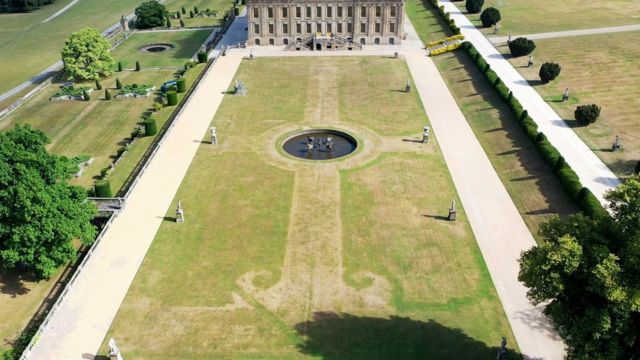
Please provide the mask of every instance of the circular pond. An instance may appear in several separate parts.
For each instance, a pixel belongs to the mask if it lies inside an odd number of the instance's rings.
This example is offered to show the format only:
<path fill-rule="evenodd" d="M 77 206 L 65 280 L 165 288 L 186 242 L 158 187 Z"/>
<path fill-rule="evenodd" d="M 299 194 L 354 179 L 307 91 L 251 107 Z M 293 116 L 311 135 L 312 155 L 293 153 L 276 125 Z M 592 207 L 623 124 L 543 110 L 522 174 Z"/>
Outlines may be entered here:
<path fill-rule="evenodd" d="M 175 48 L 174 47 L 174 46 L 170 44 L 149 44 L 151 45 L 146 45 L 140 48 L 140 51 L 156 53 L 161 52 Z"/>
<path fill-rule="evenodd" d="M 284 142 L 283 147 L 284 151 L 296 157 L 311 160 L 327 160 L 334 159 L 345 156 L 353 152 L 357 147 L 357 141 L 350 135 L 340 131 L 323 129 L 316 129 L 303 131 L 289 138 Z"/>

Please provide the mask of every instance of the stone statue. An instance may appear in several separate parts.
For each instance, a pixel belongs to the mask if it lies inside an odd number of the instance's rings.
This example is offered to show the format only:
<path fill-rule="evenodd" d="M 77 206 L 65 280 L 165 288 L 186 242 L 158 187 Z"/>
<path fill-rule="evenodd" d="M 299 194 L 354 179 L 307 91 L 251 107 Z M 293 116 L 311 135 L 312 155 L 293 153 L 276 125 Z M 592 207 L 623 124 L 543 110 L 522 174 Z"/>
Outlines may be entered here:
<path fill-rule="evenodd" d="M 507 351 L 506 346 L 507 342 L 505 337 L 502 337 L 501 346 L 498 352 L 497 359 L 498 360 L 503 360 L 507 359 Z"/>
<path fill-rule="evenodd" d="M 210 132 L 211 139 L 210 142 L 212 145 L 217 144 L 217 138 L 216 127 L 211 127 Z"/>
<path fill-rule="evenodd" d="M 423 143 L 427 143 L 429 139 L 430 127 L 428 126 L 424 126 L 423 129 L 423 136 L 422 141 Z"/>
<path fill-rule="evenodd" d="M 569 100 L 569 88 L 567 87 L 564 92 L 562 98 L 562 102 L 565 102 Z"/>
<path fill-rule="evenodd" d="M 531 54 L 528 59 L 528 63 L 527 66 L 528 68 L 532 67 L 534 63 L 533 61 L 533 57 Z"/>
<path fill-rule="evenodd" d="M 120 22 L 121 26 L 123 32 L 129 32 L 129 27 L 127 19 L 122 14 Z"/>
<path fill-rule="evenodd" d="M 405 91 L 406 93 L 410 93 L 411 89 L 411 86 L 410 79 L 407 79 L 407 82 L 405 87 Z"/>
<path fill-rule="evenodd" d="M 110 349 L 109 352 L 109 359 L 112 360 L 123 360 L 123 358 L 119 349 L 114 339 L 110 338 L 108 345 Z"/>
<path fill-rule="evenodd" d="M 455 200 L 452 200 L 451 208 L 449 210 L 448 220 L 450 221 L 454 221 L 456 220 L 457 212 L 455 205 Z"/>
<path fill-rule="evenodd" d="M 179 200 L 178 203 L 176 211 L 176 222 L 179 223 L 183 223 L 184 221 L 184 211 L 182 208 L 181 204 L 181 200 Z"/>
<path fill-rule="evenodd" d="M 621 149 L 620 139 L 618 135 L 616 135 L 615 141 L 612 146 L 612 150 L 613 152 L 617 151 Z"/>

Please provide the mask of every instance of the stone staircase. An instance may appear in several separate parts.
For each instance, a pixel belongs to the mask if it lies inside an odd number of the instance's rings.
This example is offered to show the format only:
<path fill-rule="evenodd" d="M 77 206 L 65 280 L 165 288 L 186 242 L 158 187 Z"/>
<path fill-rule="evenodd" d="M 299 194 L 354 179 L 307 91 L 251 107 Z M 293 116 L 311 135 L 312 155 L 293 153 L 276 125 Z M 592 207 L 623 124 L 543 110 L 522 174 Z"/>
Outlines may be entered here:
<path fill-rule="evenodd" d="M 329 51 L 334 50 L 362 50 L 362 45 L 353 42 L 343 36 L 332 34 L 327 35 L 313 34 L 313 35 L 306 37 L 295 43 L 287 45 L 286 50 L 301 51 L 314 51 L 314 45 L 320 44 L 322 49 Z"/>

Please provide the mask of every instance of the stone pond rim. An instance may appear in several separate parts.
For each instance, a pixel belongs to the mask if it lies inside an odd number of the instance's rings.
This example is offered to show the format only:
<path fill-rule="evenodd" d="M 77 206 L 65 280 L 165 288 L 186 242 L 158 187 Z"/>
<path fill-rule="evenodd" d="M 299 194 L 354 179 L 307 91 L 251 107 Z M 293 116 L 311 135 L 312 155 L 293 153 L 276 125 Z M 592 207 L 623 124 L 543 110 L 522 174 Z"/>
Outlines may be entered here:
<path fill-rule="evenodd" d="M 145 52 L 149 52 L 154 53 L 161 52 L 175 48 L 174 47 L 174 45 L 165 43 L 160 43 L 156 44 L 150 44 L 140 47 L 139 51 Z"/>
<path fill-rule="evenodd" d="M 357 140 L 352 136 L 347 133 L 338 130 L 328 129 L 310 129 L 297 132 L 285 139 L 282 145 L 283 150 L 287 153 L 295 157 L 308 160 L 331 160 L 343 157 L 355 151 L 358 145 Z"/>

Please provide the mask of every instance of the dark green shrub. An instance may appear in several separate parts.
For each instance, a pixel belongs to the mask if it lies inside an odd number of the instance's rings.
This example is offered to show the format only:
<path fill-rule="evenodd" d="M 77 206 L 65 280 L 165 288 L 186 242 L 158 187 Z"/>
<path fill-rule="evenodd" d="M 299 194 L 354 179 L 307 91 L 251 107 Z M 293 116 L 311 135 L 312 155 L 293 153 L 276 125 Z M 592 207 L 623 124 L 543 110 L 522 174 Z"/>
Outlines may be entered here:
<path fill-rule="evenodd" d="M 635 168 L 635 172 L 636 174 L 640 174 L 640 162 L 639 160 Z"/>
<path fill-rule="evenodd" d="M 197 6 L 194 6 L 193 10 L 194 8 L 194 13 L 197 14 L 199 13 L 198 7 Z"/>
<path fill-rule="evenodd" d="M 472 14 L 478 13 L 481 11 L 482 7 L 484 4 L 484 0 L 466 0 L 465 7 L 468 12 Z"/>
<path fill-rule="evenodd" d="M 513 95 L 510 99 L 507 95 L 507 100 L 514 114 L 517 118 L 521 117 L 524 110 L 521 104 L 517 98 L 513 97 Z"/>
<path fill-rule="evenodd" d="M 208 57 L 206 52 L 201 51 L 197 53 L 197 59 L 199 63 L 206 63 L 208 59 L 206 58 Z"/>
<path fill-rule="evenodd" d="M 234 10 L 234 14 L 235 16 L 239 16 L 240 14 L 240 8 L 237 8 L 237 7 L 232 10 Z"/>
<path fill-rule="evenodd" d="M 576 121 L 580 124 L 585 126 L 595 122 L 598 118 L 600 114 L 601 108 L 593 103 L 589 105 L 582 105 L 577 107 L 574 113 Z"/>
<path fill-rule="evenodd" d="M 497 88 L 501 83 L 502 85 L 501 79 L 498 77 L 497 77 L 492 84 L 493 86 Z M 505 96 L 508 97 L 508 94 Z"/>
<path fill-rule="evenodd" d="M 110 185 L 110 183 L 107 179 L 103 179 L 95 182 L 94 187 L 95 189 L 95 193 L 96 197 L 109 198 L 113 197 L 112 192 Z"/>
<path fill-rule="evenodd" d="M 489 7 L 483 11 L 480 17 L 480 19 L 483 25 L 483 27 L 490 27 L 498 23 L 501 19 L 501 15 L 498 9 L 497 9 L 493 7 Z"/>
<path fill-rule="evenodd" d="M 566 161 L 563 156 L 559 156 L 554 166 L 554 172 L 558 172 L 559 171 L 566 166 Z"/>
<path fill-rule="evenodd" d="M 494 70 L 490 69 L 484 73 L 486 78 L 489 82 L 493 84 L 498 78 L 498 76 L 495 72 Z"/>
<path fill-rule="evenodd" d="M 183 20 L 181 18 L 180 21 L 180 26 L 184 28 L 185 26 L 185 24 Z"/>
<path fill-rule="evenodd" d="M 535 139 L 538 133 L 538 128 L 536 123 L 528 116 L 521 122 L 521 124 L 525 132 L 529 138 L 533 141 L 535 141 Z"/>
<path fill-rule="evenodd" d="M 597 218 L 602 217 L 607 215 L 606 211 L 598 200 L 589 189 L 583 187 L 580 191 L 578 197 L 578 204 L 585 214 L 593 218 Z"/>
<path fill-rule="evenodd" d="M 89 101 L 91 99 L 89 93 L 85 90 L 83 90 L 82 95 L 83 100 L 85 101 Z"/>
<path fill-rule="evenodd" d="M 118 72 L 119 72 L 123 71 L 123 67 L 121 62 L 118 62 L 117 68 Z"/>
<path fill-rule="evenodd" d="M 135 11 L 136 18 L 135 23 L 136 28 L 142 29 L 146 29 L 165 25 L 166 23 L 167 10 L 166 10 L 165 6 L 156 1 L 152 0 L 143 3 L 136 8 Z"/>
<path fill-rule="evenodd" d="M 507 86 L 503 83 L 500 81 L 501 82 L 497 85 L 495 87 L 498 92 L 498 93 L 502 99 L 506 101 L 506 100 L 508 97 L 509 90 Z"/>
<path fill-rule="evenodd" d="M 536 144 L 543 158 L 548 165 L 552 167 L 556 164 L 560 155 L 558 151 L 546 138 L 541 132 L 543 139 L 536 142 Z"/>
<path fill-rule="evenodd" d="M 147 136 L 151 136 L 157 134 L 157 126 L 156 121 L 153 117 L 148 117 L 143 120 L 143 122 L 145 130 L 145 135 Z"/>
<path fill-rule="evenodd" d="M 119 148 L 116 153 L 118 157 L 121 157 L 127 150 L 127 148 L 123 146 Z"/>
<path fill-rule="evenodd" d="M 519 118 L 520 122 L 524 121 L 525 119 L 529 117 L 528 112 L 525 108 L 521 114 Z"/>
<path fill-rule="evenodd" d="M 520 37 L 508 43 L 509 48 L 512 56 L 517 57 L 521 56 L 528 55 L 534 50 L 536 46 L 533 41 L 522 37 Z"/>
<path fill-rule="evenodd" d="M 189 15 L 190 13 L 190 18 L 194 18 L 194 13 L 191 9 L 190 11 Z"/>
<path fill-rule="evenodd" d="M 180 8 L 182 9 L 181 10 L 182 14 L 186 14 L 186 10 L 184 6 Z"/>
<path fill-rule="evenodd" d="M 547 139 L 545 134 L 541 132 L 536 136 L 536 142 L 541 142 L 546 140 Z"/>
<path fill-rule="evenodd" d="M 186 82 L 185 78 L 180 78 L 176 80 L 177 93 L 184 93 L 186 90 Z"/>
<path fill-rule="evenodd" d="M 471 43 L 467 41 L 463 41 L 465 42 L 462 42 L 461 47 L 469 53 L 469 51 L 471 47 Z"/>
<path fill-rule="evenodd" d="M 116 88 L 118 89 L 122 89 L 122 87 L 123 87 L 121 82 L 119 78 L 117 78 L 116 81 Z"/>
<path fill-rule="evenodd" d="M 173 106 L 177 105 L 178 102 L 177 97 L 177 92 L 174 90 L 170 90 L 169 92 L 168 90 L 166 94 L 167 98 L 167 105 L 169 106 Z"/>
<path fill-rule="evenodd" d="M 96 79 L 95 82 L 95 86 L 96 90 L 102 90 L 102 87 L 99 81 L 99 80 Z"/>
<path fill-rule="evenodd" d="M 577 202 L 579 199 L 579 194 L 582 188 L 582 186 L 577 175 L 575 173 L 569 166 L 565 166 L 556 173 L 565 190 L 573 200 Z"/>
<path fill-rule="evenodd" d="M 136 61 L 135 68 L 136 71 L 140 71 L 141 70 L 141 66 L 139 62 L 140 61 Z"/>
<path fill-rule="evenodd" d="M 555 79 L 561 73 L 561 68 L 559 64 L 551 62 L 545 62 L 541 67 L 539 73 L 540 78 L 543 83 L 547 83 Z"/>
<path fill-rule="evenodd" d="M 175 15 L 177 19 L 181 19 L 181 15 L 180 11 L 176 11 L 176 15 Z"/>
<path fill-rule="evenodd" d="M 111 100 L 112 98 L 112 96 L 108 89 L 105 89 L 105 100 Z"/>
<path fill-rule="evenodd" d="M 172 26 L 172 24 L 169 17 L 167 17 L 166 20 L 166 26 L 167 28 L 171 28 Z"/>

